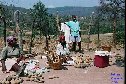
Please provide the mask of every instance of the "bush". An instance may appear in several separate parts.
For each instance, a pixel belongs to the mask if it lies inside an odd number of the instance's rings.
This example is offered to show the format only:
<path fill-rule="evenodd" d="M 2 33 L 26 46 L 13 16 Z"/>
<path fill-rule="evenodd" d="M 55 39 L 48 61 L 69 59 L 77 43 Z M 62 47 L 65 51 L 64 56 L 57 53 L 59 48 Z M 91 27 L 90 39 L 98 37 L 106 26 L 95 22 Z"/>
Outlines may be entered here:
<path fill-rule="evenodd" d="M 120 31 L 116 33 L 116 42 L 119 43 L 124 44 L 125 42 L 125 31 Z"/>

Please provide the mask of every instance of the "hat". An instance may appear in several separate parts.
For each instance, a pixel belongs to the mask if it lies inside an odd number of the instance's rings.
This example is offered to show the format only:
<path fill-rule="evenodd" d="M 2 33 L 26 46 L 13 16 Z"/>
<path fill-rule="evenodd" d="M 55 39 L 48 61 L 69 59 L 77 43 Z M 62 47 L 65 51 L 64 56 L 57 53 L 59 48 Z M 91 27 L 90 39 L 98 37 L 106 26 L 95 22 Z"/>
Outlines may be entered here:
<path fill-rule="evenodd" d="M 8 36 L 7 39 L 7 41 L 8 43 L 14 41 L 15 40 L 16 41 L 17 40 L 16 37 L 12 36 Z"/>

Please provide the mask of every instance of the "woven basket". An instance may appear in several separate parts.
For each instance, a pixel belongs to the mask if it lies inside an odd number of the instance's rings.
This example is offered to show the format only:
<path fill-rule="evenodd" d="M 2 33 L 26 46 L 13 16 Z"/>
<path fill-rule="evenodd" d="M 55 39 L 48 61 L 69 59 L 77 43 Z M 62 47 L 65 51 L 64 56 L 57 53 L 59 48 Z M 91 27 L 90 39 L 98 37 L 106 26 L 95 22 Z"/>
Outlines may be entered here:
<path fill-rule="evenodd" d="M 56 70 L 60 70 L 62 67 L 62 63 L 58 62 L 56 62 L 52 64 L 51 67 L 52 69 Z"/>
<path fill-rule="evenodd" d="M 111 46 L 102 46 L 103 51 L 107 51 L 110 52 L 111 50 Z"/>
<path fill-rule="evenodd" d="M 49 66 L 53 69 L 56 70 L 60 70 L 62 67 L 62 61 L 58 61 L 60 62 L 48 62 Z"/>

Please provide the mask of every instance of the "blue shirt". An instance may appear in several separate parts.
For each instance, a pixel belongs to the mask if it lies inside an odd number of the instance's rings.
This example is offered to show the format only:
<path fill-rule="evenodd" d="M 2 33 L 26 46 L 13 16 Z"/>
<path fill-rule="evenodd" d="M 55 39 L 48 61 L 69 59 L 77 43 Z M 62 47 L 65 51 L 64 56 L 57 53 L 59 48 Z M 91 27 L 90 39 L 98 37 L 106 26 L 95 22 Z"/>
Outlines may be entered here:
<path fill-rule="evenodd" d="M 70 21 L 65 23 L 70 27 L 71 31 L 71 35 L 74 36 L 79 36 L 80 26 L 79 27 L 79 22 L 77 21 Z"/>

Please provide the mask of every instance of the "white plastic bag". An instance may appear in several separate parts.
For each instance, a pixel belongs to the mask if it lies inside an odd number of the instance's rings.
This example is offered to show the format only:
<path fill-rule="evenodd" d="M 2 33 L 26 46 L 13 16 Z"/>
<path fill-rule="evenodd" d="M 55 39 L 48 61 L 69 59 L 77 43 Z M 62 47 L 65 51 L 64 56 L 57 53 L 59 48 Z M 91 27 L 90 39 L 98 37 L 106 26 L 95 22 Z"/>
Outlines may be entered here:
<path fill-rule="evenodd" d="M 59 43 L 57 46 L 56 50 L 56 54 L 59 55 L 64 55 L 64 53 L 63 46 Z"/>
<path fill-rule="evenodd" d="M 28 72 L 33 73 L 37 71 L 34 69 L 36 67 L 36 63 L 40 62 L 37 60 L 29 60 L 31 61 L 27 61 L 29 62 L 26 66 L 25 70 L 24 71 L 25 75 L 26 74 L 30 73 Z"/>
<path fill-rule="evenodd" d="M 68 48 L 69 47 L 67 43 L 66 46 L 67 47 L 63 49 L 63 47 L 60 43 L 57 45 L 56 54 L 59 55 L 63 55 L 70 54 L 70 52 Z"/>

